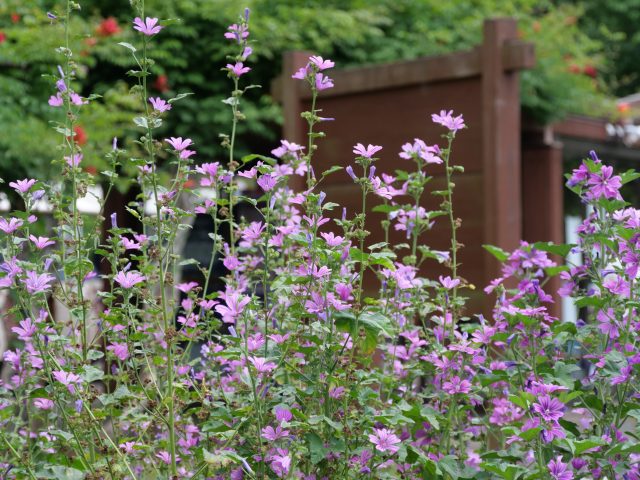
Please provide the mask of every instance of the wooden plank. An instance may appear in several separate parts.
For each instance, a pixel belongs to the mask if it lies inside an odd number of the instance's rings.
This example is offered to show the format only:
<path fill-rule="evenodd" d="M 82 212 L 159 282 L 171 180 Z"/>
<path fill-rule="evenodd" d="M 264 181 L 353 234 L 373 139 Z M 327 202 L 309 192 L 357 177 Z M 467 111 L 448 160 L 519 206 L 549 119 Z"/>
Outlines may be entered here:
<path fill-rule="evenodd" d="M 458 80 L 481 75 L 480 49 L 477 47 L 471 50 L 390 63 L 336 70 L 328 74 L 334 79 L 335 87 L 320 94 L 325 98 L 415 85 Z M 534 44 L 511 38 L 504 46 L 502 63 L 506 71 L 511 71 L 534 67 L 535 63 Z M 282 102 L 290 87 L 296 89 L 299 97 L 304 100 L 310 99 L 309 89 L 300 82 L 292 86 L 283 75 L 272 81 L 271 94 L 277 100 Z M 291 55 L 291 51 L 284 55 Z M 304 53 L 307 58 L 310 54 Z"/>
<path fill-rule="evenodd" d="M 587 140 L 606 141 L 610 139 L 606 129 L 607 120 L 602 118 L 597 118 L 573 115 L 562 121 L 552 125 L 554 134 L 563 136 L 580 138 Z"/>
<path fill-rule="evenodd" d="M 503 19 L 486 20 L 484 27 L 484 40 L 482 48 L 483 74 L 482 78 L 483 88 L 482 109 L 483 115 L 482 130 L 483 128 L 484 202 L 485 233 L 482 242 L 510 250 L 518 246 L 522 233 L 522 216 L 520 154 L 520 106 L 518 72 L 505 72 L 503 48 L 506 42 L 517 38 L 517 25 L 515 19 Z M 485 271 L 487 280 L 500 276 L 500 264 L 490 255 L 485 255 Z"/>
<path fill-rule="evenodd" d="M 562 144 L 556 143 L 552 145 L 528 148 L 523 149 L 522 168 L 523 178 L 527 180 L 523 182 L 523 239 L 531 243 L 538 241 L 551 241 L 555 243 L 564 243 L 564 223 L 563 192 L 564 186 Z M 560 286 L 560 281 L 558 277 L 554 277 L 547 284 L 545 290 L 554 295 L 555 302 L 549 309 L 552 315 L 558 317 L 561 313 L 561 306 L 560 297 L 554 294 Z M 562 263 L 562 258 L 554 257 L 554 261 Z"/>

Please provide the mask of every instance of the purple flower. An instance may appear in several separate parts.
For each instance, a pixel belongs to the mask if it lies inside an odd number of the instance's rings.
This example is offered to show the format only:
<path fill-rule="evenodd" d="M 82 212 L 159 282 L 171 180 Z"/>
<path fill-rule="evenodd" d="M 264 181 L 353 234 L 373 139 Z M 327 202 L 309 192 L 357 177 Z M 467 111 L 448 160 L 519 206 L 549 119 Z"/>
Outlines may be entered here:
<path fill-rule="evenodd" d="M 308 64 L 307 66 L 303 67 L 302 67 L 295 72 L 292 76 L 292 78 L 302 80 L 304 80 L 309 74 L 310 72 Z"/>
<path fill-rule="evenodd" d="M 27 291 L 31 294 L 40 293 L 45 291 L 50 288 L 50 283 L 56 278 L 46 273 L 38 274 L 34 271 L 27 271 L 26 276 L 25 284 Z"/>
<path fill-rule="evenodd" d="M 353 153 L 363 157 L 370 158 L 383 148 L 382 146 L 373 145 L 369 144 L 366 148 L 362 143 L 359 143 L 353 147 Z"/>
<path fill-rule="evenodd" d="M 152 36 L 160 32 L 163 27 L 157 24 L 158 22 L 158 18 L 153 18 L 147 17 L 143 23 L 142 18 L 136 17 L 133 22 L 135 30 L 139 31 L 145 35 Z"/>
<path fill-rule="evenodd" d="M 615 313 L 612 308 L 608 308 L 606 311 L 602 310 L 598 311 L 597 315 L 598 327 L 603 334 L 608 335 L 611 339 L 615 339 L 620 336 L 617 323 L 615 317 Z"/>
<path fill-rule="evenodd" d="M 9 185 L 11 187 L 19 193 L 22 194 L 26 193 L 37 181 L 34 179 L 24 179 L 22 180 L 18 180 L 15 182 L 10 182 Z"/>
<path fill-rule="evenodd" d="M 454 376 L 449 380 L 443 383 L 442 388 L 444 391 L 452 395 L 462 393 L 470 393 L 471 384 L 468 380 L 464 379 L 464 380 L 457 376 Z"/>
<path fill-rule="evenodd" d="M 244 61 L 253 53 L 253 49 L 249 46 L 246 46 L 243 50 L 242 54 L 241 55 L 241 60 Z"/>
<path fill-rule="evenodd" d="M 290 468 L 291 464 L 291 458 L 287 450 L 281 449 L 277 449 L 277 454 L 271 455 L 271 468 L 278 476 L 282 478 L 286 477 L 289 473 Z"/>
<path fill-rule="evenodd" d="M 71 167 L 76 167 L 79 165 L 83 158 L 83 154 L 79 153 L 77 153 L 72 156 L 65 156 L 64 158 L 67 164 Z"/>
<path fill-rule="evenodd" d="M 48 104 L 53 107 L 59 107 L 63 105 L 64 101 L 60 93 L 58 92 L 55 96 L 51 95 L 48 101 Z"/>
<path fill-rule="evenodd" d="M 318 73 L 315 78 L 315 85 L 317 90 L 320 91 L 328 89 L 334 87 L 333 80 L 321 73 Z"/>
<path fill-rule="evenodd" d="M 249 67 L 245 67 L 243 63 L 241 62 L 237 62 L 234 64 L 227 64 L 226 67 L 233 76 L 239 77 L 246 73 L 250 71 L 252 69 Z"/>
<path fill-rule="evenodd" d="M 240 43 L 249 36 L 248 26 L 245 24 L 236 25 L 238 24 L 233 24 L 228 27 L 228 31 L 224 35 L 225 38 L 235 40 Z"/>
<path fill-rule="evenodd" d="M 19 322 L 20 327 L 12 327 L 12 331 L 18 335 L 19 339 L 25 341 L 29 341 L 36 332 L 37 328 L 30 318 L 26 318 Z"/>
<path fill-rule="evenodd" d="M 551 476 L 554 480 L 572 480 L 574 476 L 568 465 L 562 462 L 562 457 L 558 456 L 555 460 L 551 460 L 547 465 Z"/>
<path fill-rule="evenodd" d="M 455 132 L 460 129 L 465 128 L 464 120 L 462 116 L 453 117 L 453 110 L 446 111 L 441 109 L 439 116 L 438 114 L 432 114 L 432 122 L 443 125 L 451 131 Z"/>
<path fill-rule="evenodd" d="M 119 360 L 124 361 L 129 357 L 128 347 L 126 343 L 114 343 L 108 346 L 107 345 L 107 350 L 112 352 Z"/>
<path fill-rule="evenodd" d="M 619 193 L 619 189 L 622 187 L 621 176 L 613 176 L 613 167 L 604 165 L 599 174 L 590 174 L 587 184 L 591 186 L 591 187 L 588 193 L 591 198 L 597 199 L 601 198 L 612 199 L 622 199 Z"/>
<path fill-rule="evenodd" d="M 44 398 L 36 398 L 34 401 L 34 406 L 39 409 L 43 410 L 47 410 L 51 409 L 54 405 L 54 403 L 52 400 Z"/>
<path fill-rule="evenodd" d="M 379 429 L 374 429 L 374 433 L 369 435 L 369 441 L 375 445 L 376 445 L 375 449 L 383 453 L 388 451 L 391 455 L 395 453 L 399 450 L 398 444 L 401 444 L 401 439 L 394 434 L 391 430 L 383 428 Z"/>
<path fill-rule="evenodd" d="M 127 272 L 122 271 L 117 273 L 114 279 L 119 284 L 124 288 L 128 289 L 133 287 L 133 286 L 146 280 L 145 276 L 138 272 L 133 271 Z"/>
<path fill-rule="evenodd" d="M 244 310 L 245 306 L 250 302 L 250 298 L 235 292 L 225 294 L 225 301 L 226 305 L 216 305 L 215 308 L 216 312 L 222 315 L 222 321 L 225 323 L 234 323 Z"/>
<path fill-rule="evenodd" d="M 443 276 L 439 276 L 439 280 L 443 287 L 447 289 L 452 289 L 456 287 L 460 284 L 460 280 L 458 279 L 452 279 L 448 276 L 444 277 Z"/>
<path fill-rule="evenodd" d="M 320 71 L 330 68 L 333 68 L 335 65 L 335 63 L 329 59 L 325 60 L 320 56 L 311 56 L 309 60 L 311 64 L 315 65 L 319 72 Z"/>
<path fill-rule="evenodd" d="M 53 371 L 52 374 L 55 379 L 60 383 L 67 387 L 68 391 L 72 394 L 75 394 L 75 388 L 77 384 L 81 383 L 81 378 L 77 375 L 73 373 L 69 372 L 61 371 Z"/>
<path fill-rule="evenodd" d="M 339 246 L 344 242 L 344 238 L 340 236 L 336 236 L 333 232 L 324 232 L 320 234 L 324 239 L 326 242 L 328 246 L 334 247 Z"/>
<path fill-rule="evenodd" d="M 570 178 L 567 183 L 568 187 L 572 187 L 584 181 L 589 177 L 590 173 L 588 167 L 584 162 L 576 169 L 574 169 Z"/>
<path fill-rule="evenodd" d="M 422 139 L 415 138 L 413 143 L 405 143 L 402 147 L 402 152 L 398 153 L 401 158 L 409 160 L 417 158 L 420 158 L 428 164 L 439 164 L 443 163 L 442 159 L 438 156 L 440 152 L 437 146 L 429 146 Z"/>
<path fill-rule="evenodd" d="M 276 420 L 280 422 L 288 422 L 292 420 L 293 416 L 291 412 L 288 408 L 279 406 L 275 408 L 275 412 Z"/>
<path fill-rule="evenodd" d="M 162 113 L 163 112 L 167 112 L 165 111 L 171 110 L 172 106 L 171 104 L 162 99 L 158 97 L 152 97 L 148 99 L 150 100 L 149 101 L 152 105 L 154 109 L 155 110 Z"/>
<path fill-rule="evenodd" d="M 161 460 L 164 464 L 170 465 L 172 462 L 171 456 L 169 452 L 165 451 L 161 451 L 155 454 L 155 456 Z M 180 462 L 181 461 L 180 457 L 176 455 L 176 462 Z"/>
<path fill-rule="evenodd" d="M 268 362 L 266 358 L 260 357 L 250 357 L 249 360 L 256 369 L 258 373 L 268 373 L 272 371 L 276 368 L 276 364 L 272 362 Z"/>
<path fill-rule="evenodd" d="M 182 137 L 170 137 L 169 139 L 165 139 L 165 141 L 171 145 L 175 150 L 180 151 L 181 151 L 192 145 L 192 140 L 187 138 L 183 140 Z"/>
<path fill-rule="evenodd" d="M 30 235 L 29 238 L 34 244 L 37 249 L 43 249 L 50 245 L 56 244 L 55 243 L 55 242 L 46 237 L 35 237 L 34 235 Z"/>
<path fill-rule="evenodd" d="M 540 415 L 546 422 L 555 422 L 561 418 L 564 413 L 565 405 L 556 398 L 545 395 L 540 395 L 537 400 L 538 403 L 534 403 L 532 407 L 534 412 Z"/>
<path fill-rule="evenodd" d="M 348 166 L 347 166 L 345 170 L 348 175 L 355 181 L 359 180 L 358 179 L 358 178 L 355 174 L 352 166 L 350 165 Z"/>
<path fill-rule="evenodd" d="M 270 174 L 263 174 L 257 181 L 258 185 L 264 190 L 262 191 L 268 192 L 274 188 L 277 183 L 278 179 L 274 176 Z"/>
<path fill-rule="evenodd" d="M 281 426 L 277 426 L 275 429 L 270 426 L 268 426 L 262 429 L 262 437 L 268 440 L 272 441 L 276 441 L 281 438 L 285 438 L 289 436 L 289 431 L 283 430 Z"/>
<path fill-rule="evenodd" d="M 189 282 L 187 283 L 183 283 L 176 285 L 177 289 L 184 293 L 187 293 L 196 287 L 199 286 L 198 282 Z"/>
<path fill-rule="evenodd" d="M 8 221 L 4 218 L 0 218 L 0 230 L 6 233 L 6 234 L 10 234 L 16 231 L 19 227 L 23 225 L 23 220 L 17 218 L 12 217 Z"/>

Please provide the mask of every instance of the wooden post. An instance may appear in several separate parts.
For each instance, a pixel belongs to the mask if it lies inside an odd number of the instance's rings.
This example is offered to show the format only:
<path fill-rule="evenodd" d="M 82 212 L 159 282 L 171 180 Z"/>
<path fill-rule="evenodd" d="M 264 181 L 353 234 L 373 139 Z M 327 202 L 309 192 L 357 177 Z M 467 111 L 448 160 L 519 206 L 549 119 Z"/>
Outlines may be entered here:
<path fill-rule="evenodd" d="M 506 45 L 517 38 L 517 24 L 514 19 L 503 18 L 487 20 L 484 25 L 484 39 L 482 47 L 482 118 L 483 140 L 482 152 L 484 171 L 484 243 L 511 250 L 517 247 L 522 235 L 521 167 L 520 148 L 520 113 L 519 80 L 517 71 L 509 69 L 507 63 L 508 55 Z M 499 262 L 488 253 L 485 257 L 485 274 L 487 281 L 499 276 Z"/>
<path fill-rule="evenodd" d="M 533 135 L 529 133 L 524 137 L 526 141 L 522 151 L 523 199 L 523 239 L 531 243 L 539 241 L 551 241 L 555 243 L 563 243 L 565 239 L 564 231 L 563 184 L 563 165 L 562 144 L 552 140 L 553 135 Z M 561 283 L 557 276 L 550 279 L 545 289 L 549 293 L 553 295 L 555 303 L 548 307 L 549 313 L 558 318 L 561 314 L 561 299 L 556 293 Z M 562 263 L 563 259 L 557 256 L 553 256 L 554 261 Z"/>

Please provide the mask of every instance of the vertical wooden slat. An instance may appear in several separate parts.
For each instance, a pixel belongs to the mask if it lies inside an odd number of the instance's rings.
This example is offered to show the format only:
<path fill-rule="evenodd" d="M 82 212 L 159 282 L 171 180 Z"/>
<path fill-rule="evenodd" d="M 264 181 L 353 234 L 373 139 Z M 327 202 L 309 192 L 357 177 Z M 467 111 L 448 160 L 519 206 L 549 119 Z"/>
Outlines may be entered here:
<path fill-rule="evenodd" d="M 517 38 L 517 25 L 514 19 L 500 18 L 486 21 L 484 25 L 484 39 L 482 47 L 482 116 L 483 140 L 482 150 L 484 170 L 484 200 L 485 228 L 484 243 L 498 246 L 507 250 L 516 248 L 522 235 L 521 169 L 520 162 L 520 105 L 518 72 L 505 70 L 503 49 L 508 41 Z M 499 275 L 499 263 L 491 255 L 485 255 L 485 274 L 488 281 Z"/>
<path fill-rule="evenodd" d="M 523 192 L 523 239 L 529 242 L 550 241 L 557 243 L 564 243 L 563 196 L 563 180 L 562 145 L 555 142 L 549 145 L 536 145 L 523 148 L 522 169 L 523 180 L 522 184 Z M 555 293 L 560 286 L 559 277 L 554 277 L 549 281 L 545 290 L 550 293 Z M 558 317 L 561 313 L 560 297 L 554 296 L 555 303 L 549 309 L 550 313 Z M 562 258 L 553 258 L 558 262 L 562 262 Z"/>

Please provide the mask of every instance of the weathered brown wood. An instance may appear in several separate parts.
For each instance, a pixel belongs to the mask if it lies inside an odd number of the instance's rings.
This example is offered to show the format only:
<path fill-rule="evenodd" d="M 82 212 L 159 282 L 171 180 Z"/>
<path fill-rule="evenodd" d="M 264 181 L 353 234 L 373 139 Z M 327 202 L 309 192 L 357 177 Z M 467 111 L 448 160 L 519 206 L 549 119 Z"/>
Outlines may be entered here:
<path fill-rule="evenodd" d="M 485 229 L 483 242 L 509 250 L 517 247 L 522 235 L 522 216 L 520 154 L 520 114 L 519 81 L 517 72 L 505 72 L 503 48 L 506 42 L 517 38 L 517 25 L 515 19 L 493 19 L 485 22 L 484 29 L 484 40 L 482 48 L 482 110 L 484 186 L 484 206 Z M 500 272 L 500 266 L 496 259 L 487 254 L 485 264 L 487 279 L 497 277 Z"/>
<path fill-rule="evenodd" d="M 352 68 L 335 71 L 330 74 L 334 81 L 335 87 L 320 94 L 325 98 L 350 94 L 423 84 L 464 79 L 481 75 L 481 51 L 479 47 L 470 50 L 391 63 Z M 506 72 L 534 67 L 535 57 L 533 44 L 513 39 L 504 44 L 502 51 L 503 58 L 502 64 Z M 286 80 L 286 76 L 281 76 L 272 83 L 271 92 L 274 99 L 284 101 L 283 97 L 291 86 Z M 293 85 L 299 98 L 307 100 L 310 98 L 310 92 L 303 83 Z"/>
<path fill-rule="evenodd" d="M 609 139 L 606 129 L 607 120 L 599 118 L 595 118 L 582 116 L 570 116 L 562 121 L 552 125 L 553 132 L 556 135 L 599 141 L 605 141 Z"/>
<path fill-rule="evenodd" d="M 557 142 L 550 145 L 541 145 L 523 149 L 522 162 L 523 186 L 523 239 L 531 243 L 539 241 L 551 241 L 555 243 L 564 243 L 563 175 L 562 145 Z M 555 303 L 549 307 L 550 314 L 558 317 L 561 313 L 560 297 L 554 295 Z M 557 291 L 560 286 L 560 280 L 557 276 L 548 281 L 546 290 L 551 293 Z M 557 262 L 562 262 L 561 258 L 553 258 Z"/>

